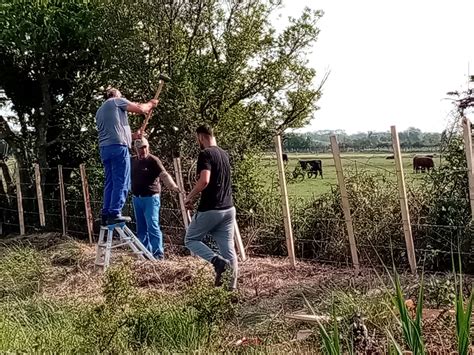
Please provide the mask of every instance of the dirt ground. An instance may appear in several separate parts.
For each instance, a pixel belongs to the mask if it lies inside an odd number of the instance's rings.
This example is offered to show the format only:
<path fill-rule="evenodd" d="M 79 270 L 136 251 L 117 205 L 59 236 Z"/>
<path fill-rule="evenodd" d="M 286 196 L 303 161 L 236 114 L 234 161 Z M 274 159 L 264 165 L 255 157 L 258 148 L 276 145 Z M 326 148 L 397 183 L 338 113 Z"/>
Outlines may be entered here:
<path fill-rule="evenodd" d="M 356 295 L 352 302 L 356 307 L 372 307 L 371 300 L 375 303 L 380 301 L 380 294 L 388 290 L 384 285 L 390 285 L 389 278 L 381 276 L 373 270 L 364 269 L 356 276 L 352 269 L 336 267 L 307 262 L 298 262 L 296 268 L 292 267 L 286 258 L 264 257 L 251 257 L 240 265 L 239 290 L 240 312 L 228 342 L 243 346 L 252 339 L 256 342 L 265 342 L 269 338 L 275 339 L 275 332 L 284 332 L 293 342 L 306 334 L 317 334 L 317 328 L 315 323 L 291 320 L 287 316 L 294 313 L 311 314 L 305 303 L 305 298 L 310 301 L 314 308 L 323 315 L 328 315 L 334 292 Z M 93 302 L 101 297 L 101 277 L 103 270 L 94 266 L 95 246 L 64 237 L 54 233 L 47 233 L 32 236 L 4 239 L 0 241 L 0 256 L 3 248 L 18 245 L 28 245 L 45 253 L 50 260 L 52 265 L 43 293 L 45 297 L 57 299 L 73 299 Z M 173 294 L 177 295 L 191 285 L 200 273 L 212 279 L 212 270 L 209 264 L 196 257 L 188 256 L 177 256 L 172 250 L 166 249 L 167 256 L 165 260 L 153 262 L 137 260 L 126 250 L 115 250 L 112 255 L 111 265 L 121 263 L 125 259 L 131 259 L 132 265 L 137 285 L 144 292 Z M 455 326 L 453 313 L 451 308 L 434 308 L 427 305 L 424 311 L 424 331 L 427 349 L 439 353 L 455 350 L 454 333 Z M 369 319 L 366 323 L 373 343 L 372 351 L 379 352 L 386 340 L 385 336 L 380 337 L 379 330 L 371 328 L 378 323 Z M 415 300 L 417 292 L 417 279 L 407 275 L 402 277 L 402 282 L 406 288 L 407 298 Z M 394 321 L 388 305 L 386 317 Z M 288 339 L 281 341 L 288 345 Z"/>

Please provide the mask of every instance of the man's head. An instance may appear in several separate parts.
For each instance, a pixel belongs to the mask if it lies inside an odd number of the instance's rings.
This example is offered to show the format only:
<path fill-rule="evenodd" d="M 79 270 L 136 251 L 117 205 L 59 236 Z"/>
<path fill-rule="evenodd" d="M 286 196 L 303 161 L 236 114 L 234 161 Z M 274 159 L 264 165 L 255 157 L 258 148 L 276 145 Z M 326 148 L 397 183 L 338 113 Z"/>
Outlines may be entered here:
<path fill-rule="evenodd" d="M 138 139 L 134 142 L 135 149 L 139 159 L 143 159 L 147 157 L 149 154 L 149 144 L 147 139 L 143 137 Z"/>
<path fill-rule="evenodd" d="M 112 87 L 109 87 L 106 91 L 105 98 L 106 100 L 112 98 L 118 98 L 122 97 L 122 96 L 121 92 L 117 89 Z"/>
<path fill-rule="evenodd" d="M 197 127 L 196 132 L 198 143 L 201 149 L 214 145 L 216 145 L 215 139 L 212 127 L 206 124 Z"/>

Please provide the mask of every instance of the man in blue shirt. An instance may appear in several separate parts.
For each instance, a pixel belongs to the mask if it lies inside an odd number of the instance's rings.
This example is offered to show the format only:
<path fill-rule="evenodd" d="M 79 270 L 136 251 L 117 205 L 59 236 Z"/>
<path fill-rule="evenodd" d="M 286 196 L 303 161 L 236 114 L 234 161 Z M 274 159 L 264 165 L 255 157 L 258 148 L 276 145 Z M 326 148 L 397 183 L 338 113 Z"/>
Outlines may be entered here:
<path fill-rule="evenodd" d="M 123 98 L 119 90 L 114 88 L 109 88 L 106 93 L 106 100 L 97 111 L 96 116 L 96 121 L 99 137 L 99 146 L 101 159 L 104 166 L 105 176 L 102 216 L 102 225 L 107 225 L 129 221 L 130 217 L 122 216 L 121 212 L 126 200 L 130 184 L 130 159 L 129 148 L 131 148 L 132 139 L 136 139 L 141 137 L 143 132 L 138 131 L 132 135 L 128 119 L 127 111 L 140 114 L 148 114 L 150 110 L 157 106 L 158 100 L 151 100 L 146 103 L 139 104 L 131 102 Z"/>

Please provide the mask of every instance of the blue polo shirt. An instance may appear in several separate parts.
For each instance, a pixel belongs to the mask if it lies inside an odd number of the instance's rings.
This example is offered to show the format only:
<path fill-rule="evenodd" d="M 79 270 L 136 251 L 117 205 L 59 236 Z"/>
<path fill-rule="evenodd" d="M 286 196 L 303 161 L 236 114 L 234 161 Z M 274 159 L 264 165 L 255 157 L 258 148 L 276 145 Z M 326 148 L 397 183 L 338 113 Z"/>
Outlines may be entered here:
<path fill-rule="evenodd" d="M 129 102 L 126 98 L 110 98 L 103 103 L 96 113 L 96 122 L 99 138 L 99 147 L 102 147 L 116 144 L 131 147 L 132 138 L 131 133 L 131 129 L 128 120 L 128 116 L 126 108 Z"/>

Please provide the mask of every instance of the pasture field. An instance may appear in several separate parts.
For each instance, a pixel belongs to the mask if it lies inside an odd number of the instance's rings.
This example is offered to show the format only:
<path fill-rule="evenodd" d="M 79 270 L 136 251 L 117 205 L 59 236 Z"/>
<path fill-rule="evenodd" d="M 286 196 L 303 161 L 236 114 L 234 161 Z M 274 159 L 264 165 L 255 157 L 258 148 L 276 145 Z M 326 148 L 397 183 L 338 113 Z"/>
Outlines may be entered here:
<path fill-rule="evenodd" d="M 323 179 L 319 176 L 316 178 L 309 178 L 305 176 L 304 180 L 288 181 L 288 195 L 294 197 L 306 197 L 314 195 L 317 196 L 331 191 L 331 186 L 337 187 L 337 181 L 335 165 L 332 154 L 328 153 L 320 154 L 306 154 L 290 153 L 288 155 L 289 161 L 286 165 L 286 169 L 289 173 L 293 172 L 298 164 L 298 160 L 320 159 L 322 161 Z M 341 155 L 343 168 L 345 172 L 367 170 L 371 172 L 381 172 L 386 178 L 396 180 L 395 160 L 385 158 L 391 154 L 385 153 L 343 153 Z M 421 179 L 425 175 L 421 173 L 415 174 L 413 170 L 412 160 L 414 155 L 424 153 L 402 153 L 404 171 L 407 184 L 412 184 Z M 269 177 L 264 180 L 269 184 L 278 182 L 278 174 L 276 162 L 276 155 L 269 154 L 264 156 L 263 160 L 264 168 L 264 174 Z M 438 153 L 434 156 L 435 168 L 440 166 L 440 158 Z"/>

